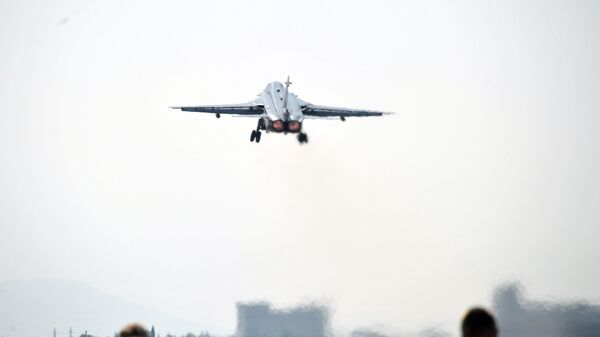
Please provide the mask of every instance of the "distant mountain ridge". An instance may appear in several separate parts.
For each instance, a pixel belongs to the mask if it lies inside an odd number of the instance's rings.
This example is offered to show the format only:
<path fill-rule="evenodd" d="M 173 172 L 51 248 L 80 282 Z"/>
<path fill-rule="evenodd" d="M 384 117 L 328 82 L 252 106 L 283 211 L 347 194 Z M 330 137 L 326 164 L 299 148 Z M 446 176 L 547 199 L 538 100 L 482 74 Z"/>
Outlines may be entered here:
<path fill-rule="evenodd" d="M 164 335 L 168 332 L 180 334 L 190 331 L 200 332 L 201 328 L 195 324 L 169 315 L 157 310 L 110 295 L 94 289 L 82 283 L 62 280 L 34 280 L 30 281 L 17 281 L 0 283 L 0 337 L 51 337 L 55 327 L 57 331 L 57 337 L 69 337 L 69 328 L 73 328 L 73 336 L 77 337 L 85 331 L 95 336 L 112 336 L 125 324 L 132 321 L 141 322 L 149 327 L 154 324 L 159 332 Z"/>

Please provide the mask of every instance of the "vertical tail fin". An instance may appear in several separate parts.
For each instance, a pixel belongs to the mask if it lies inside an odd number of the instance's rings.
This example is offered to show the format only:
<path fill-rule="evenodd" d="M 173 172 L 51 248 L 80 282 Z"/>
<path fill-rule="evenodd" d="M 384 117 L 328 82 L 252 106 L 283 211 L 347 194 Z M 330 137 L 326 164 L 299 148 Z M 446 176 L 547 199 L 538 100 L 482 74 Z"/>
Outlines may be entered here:
<path fill-rule="evenodd" d="M 289 86 L 293 83 L 289 81 L 291 80 L 290 79 L 289 74 L 285 83 L 286 87 L 285 89 L 284 104 L 284 108 L 287 113 L 287 105 L 289 90 Z"/>

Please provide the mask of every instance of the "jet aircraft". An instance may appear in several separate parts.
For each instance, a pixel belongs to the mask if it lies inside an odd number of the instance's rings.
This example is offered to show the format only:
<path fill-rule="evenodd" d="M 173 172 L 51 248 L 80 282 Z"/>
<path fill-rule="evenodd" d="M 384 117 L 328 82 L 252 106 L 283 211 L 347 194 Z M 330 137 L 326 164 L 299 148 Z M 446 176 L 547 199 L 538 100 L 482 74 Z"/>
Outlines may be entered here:
<path fill-rule="evenodd" d="M 308 142 L 308 136 L 303 130 L 303 122 L 305 118 L 318 119 L 324 119 L 339 118 L 342 122 L 348 117 L 362 117 L 381 116 L 388 113 L 378 111 L 332 107 L 317 105 L 305 101 L 289 91 L 290 82 L 289 75 L 284 85 L 277 81 L 269 83 L 259 94 L 257 98 L 247 103 L 238 104 L 218 105 L 180 106 L 170 108 L 186 111 L 206 113 L 213 113 L 218 119 L 224 114 L 247 117 L 258 117 L 258 123 L 256 129 L 251 132 L 250 141 L 259 143 L 261 139 L 261 130 L 268 132 L 297 134 L 297 140 L 302 144 Z"/>

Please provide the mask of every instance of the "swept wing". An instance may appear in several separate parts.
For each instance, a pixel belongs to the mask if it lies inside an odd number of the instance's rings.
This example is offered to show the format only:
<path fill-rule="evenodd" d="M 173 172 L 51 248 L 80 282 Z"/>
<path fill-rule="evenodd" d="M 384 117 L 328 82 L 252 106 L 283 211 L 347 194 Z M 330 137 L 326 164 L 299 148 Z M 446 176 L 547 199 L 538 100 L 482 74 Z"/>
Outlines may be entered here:
<path fill-rule="evenodd" d="M 264 114 L 264 110 L 262 104 L 256 101 L 251 101 L 253 102 L 239 104 L 217 105 L 206 105 L 184 106 L 170 107 L 173 109 L 180 109 L 181 111 L 185 111 L 205 113 L 212 113 L 218 116 L 225 114 L 237 116 L 247 116 L 251 117 L 260 116 Z"/>
<path fill-rule="evenodd" d="M 381 116 L 389 113 L 379 111 L 359 109 L 354 109 L 316 105 L 310 103 L 303 106 L 302 113 L 306 116 L 310 118 L 317 118 L 346 117 L 368 117 Z"/>

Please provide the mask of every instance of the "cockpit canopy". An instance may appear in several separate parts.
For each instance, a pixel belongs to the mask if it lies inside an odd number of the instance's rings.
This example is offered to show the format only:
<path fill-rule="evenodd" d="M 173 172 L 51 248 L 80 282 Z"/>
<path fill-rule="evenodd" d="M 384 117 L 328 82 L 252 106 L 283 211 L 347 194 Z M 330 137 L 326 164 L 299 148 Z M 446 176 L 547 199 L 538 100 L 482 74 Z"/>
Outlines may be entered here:
<path fill-rule="evenodd" d="M 279 82 L 275 81 L 270 83 L 266 86 L 265 91 L 266 91 L 272 94 L 279 93 L 283 93 L 285 90 L 285 88 L 283 84 Z"/>

